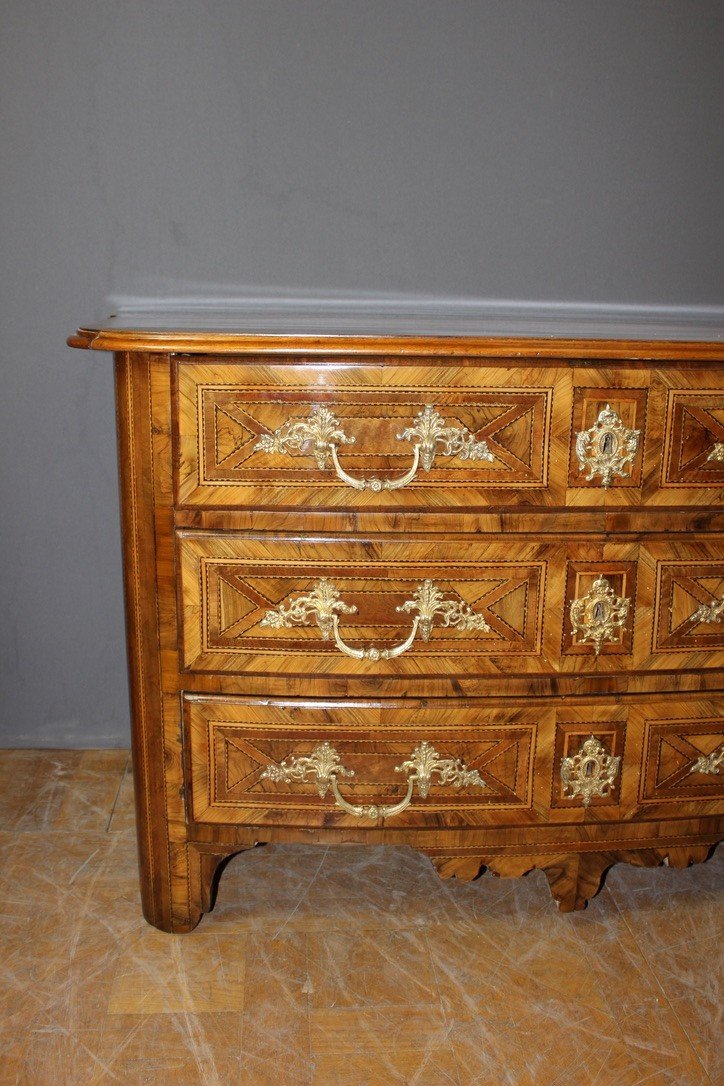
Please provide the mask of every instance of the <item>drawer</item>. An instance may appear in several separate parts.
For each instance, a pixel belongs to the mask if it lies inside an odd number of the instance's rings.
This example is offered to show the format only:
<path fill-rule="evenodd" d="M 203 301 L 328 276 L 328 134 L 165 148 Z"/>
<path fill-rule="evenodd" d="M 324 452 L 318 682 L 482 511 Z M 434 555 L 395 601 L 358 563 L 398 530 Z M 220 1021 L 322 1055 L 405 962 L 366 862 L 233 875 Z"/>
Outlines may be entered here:
<path fill-rule="evenodd" d="M 176 497 L 181 505 L 214 507 L 444 510 L 525 505 L 578 507 L 721 504 L 724 481 L 724 374 L 721 368 L 652 368 L 617 365 L 575 367 L 568 364 L 535 365 L 524 359 L 483 366 L 457 359 L 362 365 L 339 358 L 322 363 L 255 364 L 216 360 L 180 361 L 177 372 Z"/>
<path fill-rule="evenodd" d="M 535 540 L 511 537 L 433 539 L 415 536 L 324 539 L 190 531 L 178 533 L 183 665 L 187 670 L 325 677 L 338 675 L 422 677 L 580 672 L 594 675 L 662 669 L 721 668 L 724 648 L 724 538 L 712 536 L 702 543 Z"/>
<path fill-rule="evenodd" d="M 646 700 L 593 698 L 420 701 L 283 701 L 186 694 L 183 709 L 191 817 L 194 822 L 321 827 L 325 826 L 446 828 L 616 821 L 649 815 L 687 817 L 721 812 L 724 795 L 724 699 L 659 697 Z"/>
<path fill-rule="evenodd" d="M 532 706 L 518 710 L 474 708 L 464 706 L 336 701 L 299 703 L 185 695 L 184 724 L 190 758 L 191 812 L 193 821 L 258 825 L 371 826 L 382 820 L 398 826 L 475 825 L 482 812 L 526 812 L 525 820 L 531 820 L 533 800 L 533 763 L 539 714 Z M 379 809 L 405 806 L 394 813 Z"/>

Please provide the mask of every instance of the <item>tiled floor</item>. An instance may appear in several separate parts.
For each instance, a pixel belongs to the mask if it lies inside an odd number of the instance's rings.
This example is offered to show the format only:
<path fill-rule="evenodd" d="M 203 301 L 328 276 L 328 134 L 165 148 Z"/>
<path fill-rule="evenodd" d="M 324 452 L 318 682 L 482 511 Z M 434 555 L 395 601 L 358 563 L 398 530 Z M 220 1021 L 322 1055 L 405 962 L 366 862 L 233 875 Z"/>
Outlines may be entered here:
<path fill-rule="evenodd" d="M 603 891 L 583 914 L 559 915 L 540 872 L 519 880 L 440 881 L 427 860 L 407 849 L 263 847 L 233 859 L 222 877 L 217 907 L 191 935 L 171 937 L 149 928 L 139 916 L 128 753 L 121 751 L 0 751 L 0 874 L 3 920 L 0 936 L 0 1083 L 39 1086 L 82 1086 L 92 1083 L 304 1086 L 526 1086 L 724 1083 L 719 1019 L 724 852 L 688 871 L 614 868 Z"/>

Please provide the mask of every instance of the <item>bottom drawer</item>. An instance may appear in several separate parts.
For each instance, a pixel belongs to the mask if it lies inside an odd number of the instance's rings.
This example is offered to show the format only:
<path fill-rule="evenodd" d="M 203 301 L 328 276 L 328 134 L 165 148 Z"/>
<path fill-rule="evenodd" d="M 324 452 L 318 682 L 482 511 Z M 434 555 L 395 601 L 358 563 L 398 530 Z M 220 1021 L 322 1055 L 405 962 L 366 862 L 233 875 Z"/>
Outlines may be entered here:
<path fill-rule="evenodd" d="M 724 796 L 724 698 L 600 698 L 456 701 L 287 701 L 186 694 L 183 701 L 191 821 L 256 826 L 448 828 L 489 825 L 520 825 L 717 814 Z"/>

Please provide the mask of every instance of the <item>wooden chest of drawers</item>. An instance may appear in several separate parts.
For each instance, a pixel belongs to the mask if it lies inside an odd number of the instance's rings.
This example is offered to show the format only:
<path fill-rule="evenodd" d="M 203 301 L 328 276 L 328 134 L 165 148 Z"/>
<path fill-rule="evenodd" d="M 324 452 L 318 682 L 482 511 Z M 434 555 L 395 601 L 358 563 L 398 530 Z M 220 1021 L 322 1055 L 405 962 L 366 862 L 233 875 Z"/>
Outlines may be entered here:
<path fill-rule="evenodd" d="M 562 909 L 582 908 L 613 862 L 684 865 L 704 859 L 721 836 L 724 793 L 724 352 L 720 344 L 573 340 L 262 336 L 107 329 L 81 330 L 70 343 L 115 352 L 138 835 L 145 916 L 164 931 L 188 932 L 211 906 L 219 863 L 233 853 L 272 841 L 406 843 L 429 855 L 443 876 L 474 878 L 485 867 L 505 877 L 542 868 Z"/>

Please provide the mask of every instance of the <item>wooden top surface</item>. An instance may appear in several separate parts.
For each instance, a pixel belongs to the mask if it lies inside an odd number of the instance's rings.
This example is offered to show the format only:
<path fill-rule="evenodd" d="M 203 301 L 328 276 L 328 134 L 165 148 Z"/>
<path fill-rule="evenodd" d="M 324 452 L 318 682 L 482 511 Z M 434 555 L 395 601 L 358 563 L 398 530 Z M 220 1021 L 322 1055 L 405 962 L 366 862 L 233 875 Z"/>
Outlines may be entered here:
<path fill-rule="evenodd" d="M 111 351 L 137 350 L 186 353 L 412 355 L 440 354 L 489 357 L 687 359 L 724 360 L 724 309 L 713 307 L 524 307 L 453 303 L 399 304 L 378 299 L 373 303 L 342 303 L 321 299 L 317 301 L 210 306 L 180 305 L 120 309 L 107 319 L 81 327 L 68 341 L 69 346 Z"/>

